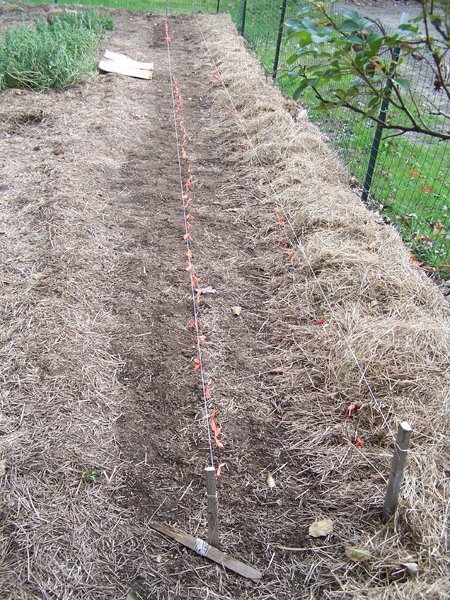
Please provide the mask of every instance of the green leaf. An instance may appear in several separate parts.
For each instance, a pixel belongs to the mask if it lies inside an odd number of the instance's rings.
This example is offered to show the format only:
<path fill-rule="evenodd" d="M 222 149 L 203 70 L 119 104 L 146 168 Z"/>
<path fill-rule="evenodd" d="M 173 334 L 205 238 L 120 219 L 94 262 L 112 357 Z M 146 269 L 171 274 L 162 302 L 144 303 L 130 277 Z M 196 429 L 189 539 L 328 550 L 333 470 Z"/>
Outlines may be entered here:
<path fill-rule="evenodd" d="M 344 32 L 353 32 L 357 31 L 361 28 L 361 24 L 356 21 L 352 19 L 346 19 L 340 24 L 339 29 L 339 31 Z"/>
<path fill-rule="evenodd" d="M 401 87 L 406 90 L 409 90 L 410 88 L 410 82 L 408 79 L 404 78 L 397 77 L 393 79 L 394 83 L 395 83 Z"/>
<path fill-rule="evenodd" d="M 366 44 L 366 40 L 356 35 L 351 35 L 346 38 L 346 39 L 353 44 L 364 45 Z"/>
<path fill-rule="evenodd" d="M 301 29 L 300 21 L 299 20 L 295 18 L 292 18 L 285 21 L 284 25 L 290 29 L 292 29 L 295 31 L 299 29 Z"/>
<path fill-rule="evenodd" d="M 409 23 L 405 23 L 398 25 L 397 29 L 401 31 L 407 31 L 415 33 L 418 33 L 419 31 L 418 27 L 408 22 Z"/>
<path fill-rule="evenodd" d="M 368 35 L 367 39 L 367 43 L 369 46 L 372 53 L 373 54 L 377 54 L 379 51 L 383 43 L 383 39 L 384 39 L 382 34 L 378 32 L 372 32 Z"/>
<path fill-rule="evenodd" d="M 312 41 L 312 35 L 309 31 L 303 30 L 299 31 L 295 32 L 296 33 L 291 36 L 296 38 L 300 47 L 304 47 L 311 43 Z"/>
<path fill-rule="evenodd" d="M 373 109 L 377 108 L 380 102 L 380 100 L 377 96 L 373 96 L 368 102 L 368 107 L 369 109 Z"/>
<path fill-rule="evenodd" d="M 304 27 L 312 31 L 316 31 L 317 29 L 318 24 L 313 20 L 309 17 L 304 17 L 303 22 Z"/>
<path fill-rule="evenodd" d="M 304 79 L 295 91 L 293 95 L 294 100 L 298 100 L 298 99 L 304 90 L 308 87 L 309 83 L 308 79 Z"/>
<path fill-rule="evenodd" d="M 82 475 L 82 483 L 86 486 L 95 483 L 100 479 L 101 475 L 101 471 L 97 468 L 90 468 L 85 471 Z"/>
<path fill-rule="evenodd" d="M 349 18 L 350 19 L 355 20 L 359 20 L 360 18 L 360 14 L 355 10 L 348 10 L 343 13 L 344 16 Z"/>

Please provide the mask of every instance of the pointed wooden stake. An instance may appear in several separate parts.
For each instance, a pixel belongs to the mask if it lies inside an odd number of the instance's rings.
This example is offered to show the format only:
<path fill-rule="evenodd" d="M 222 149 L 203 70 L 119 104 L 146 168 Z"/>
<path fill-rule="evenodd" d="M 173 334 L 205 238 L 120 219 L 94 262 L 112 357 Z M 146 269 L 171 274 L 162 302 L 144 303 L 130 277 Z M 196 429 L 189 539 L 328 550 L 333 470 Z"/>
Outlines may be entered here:
<path fill-rule="evenodd" d="M 220 548 L 219 544 L 218 521 L 218 498 L 216 488 L 216 476 L 214 467 L 210 466 L 205 468 L 208 504 L 207 508 L 208 518 L 208 543 L 216 548 Z"/>
<path fill-rule="evenodd" d="M 403 477 L 407 453 L 409 448 L 412 429 L 408 422 L 404 421 L 399 424 L 395 445 L 387 491 L 384 504 L 382 516 L 383 522 L 387 522 L 396 509 L 398 501 L 400 489 Z"/>

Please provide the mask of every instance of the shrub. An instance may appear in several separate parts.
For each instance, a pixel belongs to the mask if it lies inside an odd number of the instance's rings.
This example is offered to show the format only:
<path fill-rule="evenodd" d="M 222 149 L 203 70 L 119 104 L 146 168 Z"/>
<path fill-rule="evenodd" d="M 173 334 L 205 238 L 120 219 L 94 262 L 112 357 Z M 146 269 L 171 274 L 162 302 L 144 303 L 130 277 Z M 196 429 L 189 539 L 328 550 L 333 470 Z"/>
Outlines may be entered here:
<path fill-rule="evenodd" d="M 64 12 L 54 18 L 53 24 L 47 23 L 41 19 L 36 21 L 34 27 L 20 26 L 9 29 L 0 44 L 0 90 L 11 88 L 27 88 L 37 90 L 52 88 L 62 89 L 72 84 L 83 82 L 95 76 L 97 69 L 96 64 L 97 54 L 102 40 L 108 31 L 114 28 L 113 20 L 107 15 L 102 15 L 95 11 L 85 11 L 72 14 Z"/>

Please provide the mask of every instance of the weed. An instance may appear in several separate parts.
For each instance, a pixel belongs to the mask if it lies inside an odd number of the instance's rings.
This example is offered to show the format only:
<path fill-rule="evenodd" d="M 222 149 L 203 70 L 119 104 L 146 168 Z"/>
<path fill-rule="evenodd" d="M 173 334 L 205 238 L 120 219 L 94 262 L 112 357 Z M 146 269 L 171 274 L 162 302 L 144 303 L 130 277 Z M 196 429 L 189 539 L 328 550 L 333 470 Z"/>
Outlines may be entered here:
<path fill-rule="evenodd" d="M 101 475 L 101 471 L 97 468 L 90 468 L 85 471 L 82 475 L 82 482 L 84 486 L 88 486 L 93 484 L 95 483 L 100 479 Z"/>

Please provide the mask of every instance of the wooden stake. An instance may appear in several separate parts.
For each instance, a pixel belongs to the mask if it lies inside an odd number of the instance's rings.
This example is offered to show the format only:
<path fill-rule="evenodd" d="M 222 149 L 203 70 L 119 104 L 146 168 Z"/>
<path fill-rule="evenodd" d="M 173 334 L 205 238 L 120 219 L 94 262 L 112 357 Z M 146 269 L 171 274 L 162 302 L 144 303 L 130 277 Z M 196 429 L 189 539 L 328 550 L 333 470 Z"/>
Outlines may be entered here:
<path fill-rule="evenodd" d="M 399 424 L 396 440 L 389 481 L 384 504 L 382 516 L 383 522 L 387 522 L 396 509 L 398 501 L 400 489 L 403 477 L 407 453 L 409 448 L 412 429 L 408 422 L 404 421 Z"/>
<path fill-rule="evenodd" d="M 214 467 L 210 466 L 205 468 L 207 489 L 208 507 L 207 505 L 208 521 L 208 543 L 214 547 L 219 548 L 218 519 L 218 500 L 216 488 L 216 476 Z"/>
<path fill-rule="evenodd" d="M 154 521 L 149 522 L 150 527 L 159 532 L 177 541 L 187 547 L 193 550 L 199 555 L 215 562 L 221 566 L 226 568 L 244 577 L 256 582 L 262 578 L 262 572 L 232 557 L 208 544 L 204 541 L 176 528 L 160 522 Z"/>

